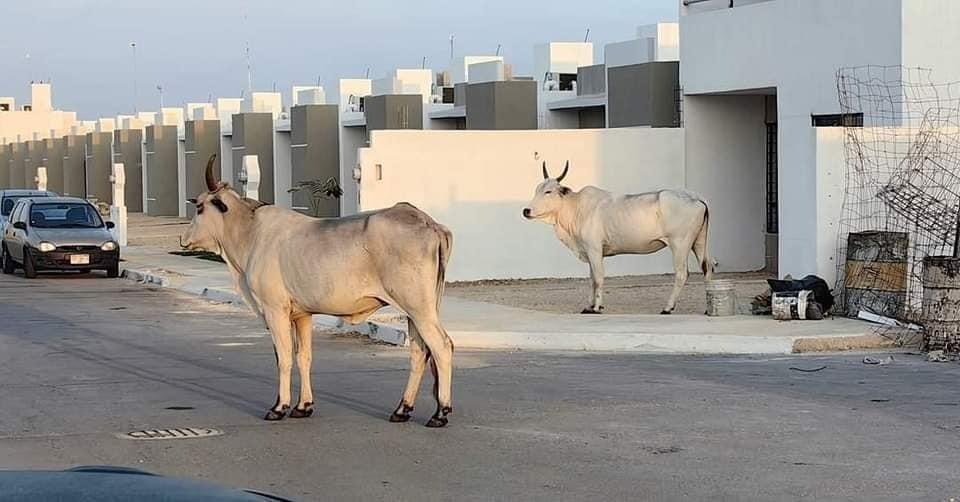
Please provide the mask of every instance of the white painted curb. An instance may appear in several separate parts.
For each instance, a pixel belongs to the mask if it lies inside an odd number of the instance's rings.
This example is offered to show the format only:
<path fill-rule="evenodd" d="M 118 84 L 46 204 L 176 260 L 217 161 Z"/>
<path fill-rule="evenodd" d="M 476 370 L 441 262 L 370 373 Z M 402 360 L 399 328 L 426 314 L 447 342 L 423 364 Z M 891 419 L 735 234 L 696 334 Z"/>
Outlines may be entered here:
<path fill-rule="evenodd" d="M 356 325 L 352 325 L 335 316 L 321 315 L 314 315 L 314 325 L 328 330 L 332 330 L 343 333 L 357 333 L 388 344 L 400 346 L 407 346 L 407 333 L 406 322 L 397 322 L 406 318 L 401 315 L 384 316 L 384 322 L 373 320 L 368 320 Z M 183 286 L 175 289 L 217 302 L 244 305 L 243 299 L 233 291 L 220 288 L 203 288 L 200 292 Z M 121 271 L 121 277 L 141 284 L 165 287 L 173 287 L 169 279 L 158 272 L 126 268 Z"/>

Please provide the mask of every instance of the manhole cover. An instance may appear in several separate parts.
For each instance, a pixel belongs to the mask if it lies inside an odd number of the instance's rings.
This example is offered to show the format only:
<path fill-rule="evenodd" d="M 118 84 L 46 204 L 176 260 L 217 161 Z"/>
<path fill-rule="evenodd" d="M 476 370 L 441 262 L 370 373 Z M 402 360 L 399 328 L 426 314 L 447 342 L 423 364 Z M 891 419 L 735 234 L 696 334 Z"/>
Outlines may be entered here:
<path fill-rule="evenodd" d="M 141 430 L 120 434 L 119 437 L 124 439 L 139 440 L 187 439 L 218 436 L 224 434 L 220 430 L 212 428 L 199 428 L 187 427 L 185 428 L 155 429 Z"/>

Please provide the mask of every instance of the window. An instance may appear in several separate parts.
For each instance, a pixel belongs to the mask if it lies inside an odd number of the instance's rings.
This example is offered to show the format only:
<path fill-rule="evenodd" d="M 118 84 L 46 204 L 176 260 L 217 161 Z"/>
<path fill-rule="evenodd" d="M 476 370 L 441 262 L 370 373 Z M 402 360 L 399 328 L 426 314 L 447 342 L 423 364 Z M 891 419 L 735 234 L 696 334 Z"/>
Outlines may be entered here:
<path fill-rule="evenodd" d="M 778 134 L 778 127 L 776 123 L 767 124 L 766 193 L 766 229 L 767 233 L 772 234 L 778 233 Z"/>
<path fill-rule="evenodd" d="M 34 203 L 30 210 L 30 226 L 38 228 L 98 228 L 103 226 L 103 222 L 96 210 L 90 204 L 78 203 Z"/>
<path fill-rule="evenodd" d="M 17 203 L 14 207 L 12 216 L 10 220 L 16 222 L 19 221 L 23 221 L 22 214 L 25 204 Z"/>
<path fill-rule="evenodd" d="M 849 113 L 847 114 L 838 114 L 812 115 L 812 119 L 813 127 L 863 127 L 863 113 Z"/>

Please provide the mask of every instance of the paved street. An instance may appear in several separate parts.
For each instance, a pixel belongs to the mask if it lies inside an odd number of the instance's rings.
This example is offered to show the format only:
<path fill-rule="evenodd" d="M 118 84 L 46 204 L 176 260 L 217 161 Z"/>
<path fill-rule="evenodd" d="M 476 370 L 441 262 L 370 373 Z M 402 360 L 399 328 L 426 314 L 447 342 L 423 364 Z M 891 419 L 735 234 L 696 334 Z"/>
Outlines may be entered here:
<path fill-rule="evenodd" d="M 266 423 L 260 418 L 274 398 L 274 357 L 268 335 L 250 314 L 166 290 L 148 289 L 131 282 L 91 276 L 47 276 L 28 282 L 19 275 L 0 277 L 0 468 L 65 468 L 80 464 L 111 464 L 265 490 L 301 500 L 795 500 L 946 500 L 960 496 L 955 470 L 960 461 L 960 367 L 955 363 L 933 365 L 914 355 L 899 355 L 887 366 L 863 366 L 860 355 L 776 358 L 554 354 L 458 350 L 454 390 L 455 411 L 448 429 L 432 430 L 422 426 L 434 407 L 425 384 L 414 422 L 397 425 L 385 421 L 406 382 L 406 350 L 367 343 L 359 338 L 318 336 L 314 346 L 314 386 L 318 404 L 312 419 Z M 137 442 L 115 436 L 133 430 L 186 426 L 219 428 L 225 435 L 212 438 Z M 810 374 L 789 368 L 814 369 L 827 368 Z"/>

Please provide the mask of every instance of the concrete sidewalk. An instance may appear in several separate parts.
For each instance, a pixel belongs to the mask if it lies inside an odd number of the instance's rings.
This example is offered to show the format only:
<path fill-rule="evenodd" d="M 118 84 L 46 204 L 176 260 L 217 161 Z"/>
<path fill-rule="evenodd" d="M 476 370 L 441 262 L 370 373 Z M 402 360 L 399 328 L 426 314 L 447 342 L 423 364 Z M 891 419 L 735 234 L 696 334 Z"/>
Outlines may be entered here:
<path fill-rule="evenodd" d="M 461 299 L 447 294 L 443 301 L 442 315 L 445 326 L 457 347 L 491 349 L 604 351 L 725 354 L 768 354 L 886 348 L 898 345 L 894 340 L 875 333 L 875 326 L 850 319 L 798 322 L 778 322 L 768 317 L 742 316 L 727 318 L 711 318 L 704 316 L 605 315 L 595 316 L 547 313 Z M 233 287 L 232 279 L 224 264 L 196 258 L 171 255 L 164 249 L 145 246 L 132 246 L 124 250 L 124 276 L 130 279 L 172 288 L 218 301 L 243 304 Z M 406 328 L 405 316 L 393 309 L 383 309 L 361 325 L 348 325 L 338 318 L 329 316 L 315 316 L 315 323 L 322 328 L 357 332 L 391 344 L 406 345 Z"/>

